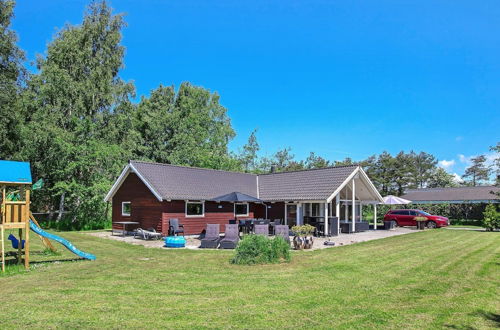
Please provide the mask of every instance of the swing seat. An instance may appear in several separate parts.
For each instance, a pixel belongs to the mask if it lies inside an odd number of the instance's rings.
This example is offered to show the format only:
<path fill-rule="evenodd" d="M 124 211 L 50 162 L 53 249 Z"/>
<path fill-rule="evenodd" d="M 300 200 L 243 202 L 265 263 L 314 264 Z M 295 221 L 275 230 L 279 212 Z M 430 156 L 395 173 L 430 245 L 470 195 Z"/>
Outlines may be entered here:
<path fill-rule="evenodd" d="M 10 234 L 8 238 L 11 242 L 14 249 L 18 249 L 19 245 L 19 240 L 12 234 Z M 21 246 L 22 250 L 23 248 L 24 250 L 25 240 L 22 240 Z"/>

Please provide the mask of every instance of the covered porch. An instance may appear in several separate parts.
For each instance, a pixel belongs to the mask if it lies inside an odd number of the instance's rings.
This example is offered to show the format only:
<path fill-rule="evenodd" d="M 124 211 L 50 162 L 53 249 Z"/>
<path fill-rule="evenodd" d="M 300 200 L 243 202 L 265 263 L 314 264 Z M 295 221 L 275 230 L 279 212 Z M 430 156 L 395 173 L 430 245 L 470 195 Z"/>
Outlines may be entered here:
<path fill-rule="evenodd" d="M 336 236 L 342 233 L 352 233 L 370 230 L 369 220 L 373 222 L 372 229 L 377 230 L 377 205 L 383 202 L 382 196 L 378 192 L 362 169 L 360 169 L 348 178 L 325 200 L 312 200 L 290 201 L 284 203 L 284 223 L 290 226 L 306 224 L 312 225 L 317 228 L 317 236 Z M 372 208 L 372 219 L 363 219 L 363 208 Z"/>

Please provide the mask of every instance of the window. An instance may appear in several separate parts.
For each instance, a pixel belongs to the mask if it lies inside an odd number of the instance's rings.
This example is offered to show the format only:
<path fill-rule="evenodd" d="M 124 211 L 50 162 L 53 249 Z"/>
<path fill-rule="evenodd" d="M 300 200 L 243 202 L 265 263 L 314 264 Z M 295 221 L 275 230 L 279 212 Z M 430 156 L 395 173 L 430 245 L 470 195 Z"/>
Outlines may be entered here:
<path fill-rule="evenodd" d="M 204 217 L 204 202 L 188 202 L 190 201 L 186 202 L 186 209 L 185 211 L 186 217 Z"/>
<path fill-rule="evenodd" d="M 312 210 L 311 211 L 311 216 L 316 216 L 314 217 L 321 216 L 321 210 L 320 206 L 322 206 L 318 203 L 312 203 L 311 206 Z"/>
<path fill-rule="evenodd" d="M 234 210 L 235 216 L 248 216 L 249 207 L 248 203 L 235 203 Z"/>
<path fill-rule="evenodd" d="M 130 216 L 131 214 L 131 202 L 122 202 L 122 216 Z"/>

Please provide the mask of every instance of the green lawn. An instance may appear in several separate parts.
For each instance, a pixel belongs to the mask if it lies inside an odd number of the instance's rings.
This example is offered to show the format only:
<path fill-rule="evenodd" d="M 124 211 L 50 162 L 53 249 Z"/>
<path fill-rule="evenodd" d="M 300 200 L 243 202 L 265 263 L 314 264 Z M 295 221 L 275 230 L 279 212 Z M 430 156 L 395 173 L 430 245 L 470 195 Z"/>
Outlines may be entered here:
<path fill-rule="evenodd" d="M 448 230 L 429 230 L 422 232 L 325 250 L 294 253 L 291 264 L 256 266 L 235 266 L 228 263 L 232 251 L 202 251 L 150 249 L 93 237 L 80 233 L 61 233 L 80 248 L 97 255 L 98 261 L 35 263 L 31 272 L 13 272 L 0 278 L 0 323 L 2 328 L 44 327 L 143 328 L 147 327 L 162 328 L 217 328 L 230 327 L 253 328 L 273 327 L 368 328 L 494 328 L 500 326 L 500 233 Z M 32 255 L 36 261 L 72 258 L 71 254 L 65 251 L 59 256 Z M 35 235 L 32 240 L 35 250 L 42 251 L 40 242 Z"/>

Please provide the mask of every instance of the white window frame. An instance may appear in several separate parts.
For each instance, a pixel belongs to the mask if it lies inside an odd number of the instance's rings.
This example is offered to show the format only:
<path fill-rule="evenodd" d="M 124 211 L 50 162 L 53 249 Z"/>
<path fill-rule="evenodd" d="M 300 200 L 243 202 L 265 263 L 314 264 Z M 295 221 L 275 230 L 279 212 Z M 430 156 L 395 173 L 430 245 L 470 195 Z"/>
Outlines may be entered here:
<path fill-rule="evenodd" d="M 185 217 L 188 218 L 198 218 L 205 217 L 205 202 L 203 201 L 185 201 Z M 187 212 L 187 208 L 188 204 L 201 204 L 202 206 L 202 214 L 200 215 L 188 215 Z"/>
<path fill-rule="evenodd" d="M 121 204 L 121 215 L 124 216 L 129 216 L 127 217 L 131 216 L 131 202 L 129 201 L 123 201 Z M 124 210 L 124 205 L 126 205 L 126 204 L 130 205 L 130 213 L 125 213 Z"/>
<path fill-rule="evenodd" d="M 249 216 L 249 203 L 245 203 L 241 202 L 242 203 L 234 203 L 234 215 L 237 216 Z M 236 205 L 245 205 L 247 206 L 246 210 L 247 210 L 246 214 L 236 214 Z"/>

